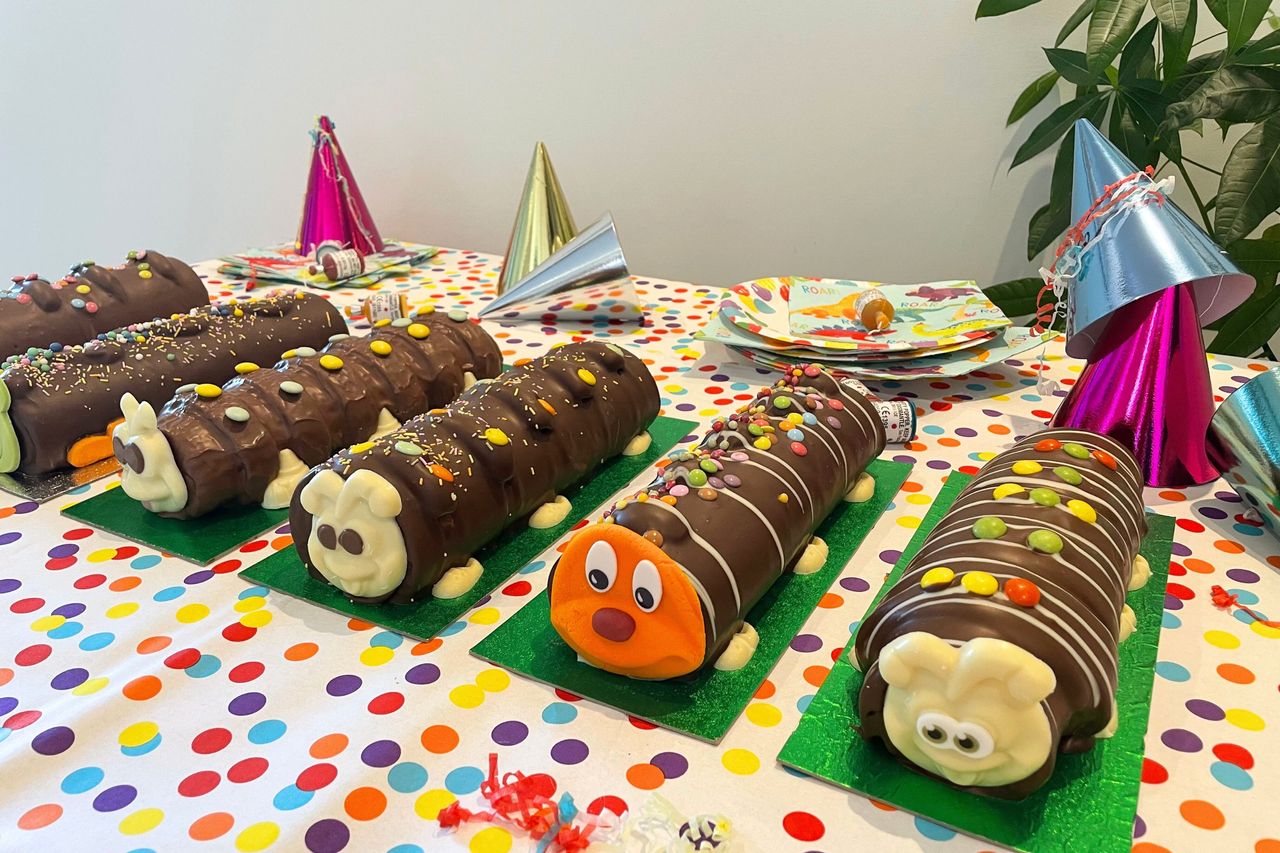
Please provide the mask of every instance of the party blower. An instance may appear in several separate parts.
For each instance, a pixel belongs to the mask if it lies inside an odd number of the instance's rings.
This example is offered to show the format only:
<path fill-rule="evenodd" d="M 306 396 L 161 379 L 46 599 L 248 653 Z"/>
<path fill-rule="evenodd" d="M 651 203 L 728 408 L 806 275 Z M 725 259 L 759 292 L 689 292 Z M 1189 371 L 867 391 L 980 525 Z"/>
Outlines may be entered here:
<path fill-rule="evenodd" d="M 1206 452 L 1205 437 L 1214 409 L 1201 328 L 1230 312 L 1247 298 L 1256 284 L 1164 193 L 1172 179 L 1155 181 L 1149 171 L 1139 169 L 1086 120 L 1076 121 L 1072 213 L 1076 225 L 1067 233 L 1052 266 L 1041 273 L 1066 306 L 1067 354 L 1089 362 L 1053 418 L 1052 425 L 1107 434 L 1133 450 L 1147 485 L 1177 487 L 1209 482 L 1219 474 Z"/>

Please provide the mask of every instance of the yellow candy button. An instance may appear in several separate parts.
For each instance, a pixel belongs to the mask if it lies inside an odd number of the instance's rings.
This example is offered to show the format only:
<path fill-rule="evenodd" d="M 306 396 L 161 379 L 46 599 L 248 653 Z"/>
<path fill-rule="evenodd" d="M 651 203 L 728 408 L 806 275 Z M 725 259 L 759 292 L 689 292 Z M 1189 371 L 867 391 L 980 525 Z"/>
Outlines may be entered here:
<path fill-rule="evenodd" d="M 429 335 L 430 330 L 426 325 L 418 323 L 413 323 L 408 326 L 406 330 L 410 336 L 416 339 L 421 339 L 425 338 Z"/>
<path fill-rule="evenodd" d="M 381 328 L 386 326 L 391 323 L 391 319 L 387 318 L 383 318 L 376 321 L 373 325 L 374 328 Z"/>
<path fill-rule="evenodd" d="M 77 293 L 83 294 L 87 294 L 92 290 L 89 286 L 85 284 L 80 284 L 75 288 Z"/>
<path fill-rule="evenodd" d="M 370 348 L 372 352 L 379 356 L 388 356 L 392 351 L 392 346 L 387 342 L 383 340 L 375 340 L 370 343 Z"/>
<path fill-rule="evenodd" d="M 1009 496 L 1022 493 L 1026 490 L 1020 485 L 1015 483 L 1007 483 L 997 486 L 993 491 L 993 497 L 997 499 L 1002 499 Z"/>
<path fill-rule="evenodd" d="M 234 369 L 236 373 L 241 375 L 251 373 L 260 369 L 258 365 L 252 362 L 246 362 L 237 363 Z"/>
<path fill-rule="evenodd" d="M 320 364 L 325 370 L 334 371 L 341 369 L 344 364 L 342 360 L 336 356 L 326 354 L 320 358 Z"/>
<path fill-rule="evenodd" d="M 297 356 L 297 349 L 289 349 L 281 354 L 281 359 L 289 359 Z"/>
<path fill-rule="evenodd" d="M 1082 500 L 1076 499 L 1067 501 L 1066 505 L 1067 509 L 1078 518 L 1088 523 L 1096 523 L 1097 519 L 1097 514 L 1094 508 L 1088 503 Z"/>
<path fill-rule="evenodd" d="M 999 584 L 993 576 L 985 572 L 977 571 L 964 573 L 961 582 L 965 589 L 974 594 L 985 596 L 991 596 L 998 590 Z"/>
<path fill-rule="evenodd" d="M 218 397 L 222 394 L 222 390 L 219 386 L 206 383 L 197 385 L 195 389 L 198 396 L 209 399 L 213 399 Z"/>
<path fill-rule="evenodd" d="M 768 438 L 761 436 L 752 443 L 754 447 L 761 450 L 770 450 L 771 444 Z"/>
<path fill-rule="evenodd" d="M 349 450 L 353 453 L 360 453 L 372 448 L 374 446 L 373 442 L 363 442 L 352 446 Z"/>
<path fill-rule="evenodd" d="M 588 370 L 581 368 L 576 371 L 578 376 L 586 385 L 594 386 L 597 381 L 595 375 Z"/>
<path fill-rule="evenodd" d="M 500 429 L 491 427 L 486 429 L 483 434 L 485 439 L 490 443 L 496 446 L 504 446 L 510 443 L 507 435 Z"/>
<path fill-rule="evenodd" d="M 944 588 L 950 585 L 956 576 L 952 569 L 945 567 L 936 567 L 927 571 L 922 578 L 920 583 L 921 587 L 927 590 L 931 590 Z"/>
<path fill-rule="evenodd" d="M 1012 473 L 1020 475 L 1032 475 L 1040 473 L 1044 468 L 1040 463 L 1033 460 L 1021 460 L 1016 462 L 1012 466 Z"/>

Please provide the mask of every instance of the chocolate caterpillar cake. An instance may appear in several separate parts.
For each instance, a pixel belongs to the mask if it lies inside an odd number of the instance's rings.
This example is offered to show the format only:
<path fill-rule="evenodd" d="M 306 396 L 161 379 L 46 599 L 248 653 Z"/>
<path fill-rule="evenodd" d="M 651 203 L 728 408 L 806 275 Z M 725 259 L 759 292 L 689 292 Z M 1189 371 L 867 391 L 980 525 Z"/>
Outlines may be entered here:
<path fill-rule="evenodd" d="M 165 402 L 182 384 L 218 382 L 233 374 L 236 363 L 274 360 L 284 348 L 321 345 L 332 335 L 347 331 L 341 314 L 321 297 L 299 292 L 214 306 L 105 333 L 83 345 L 52 347 L 7 359 L 0 375 L 0 473 L 42 474 L 69 466 L 83 467 L 113 455 L 111 436 L 124 394 L 154 406 Z"/>
<path fill-rule="evenodd" d="M 562 522 L 572 507 L 560 493 L 613 455 L 642 453 L 650 443 L 647 429 L 659 411 L 659 395 L 653 379 L 639 358 L 614 345 L 580 343 L 566 345 L 468 390 L 453 405 L 410 420 L 394 433 L 350 447 L 306 475 L 294 495 L 289 516 L 296 547 L 311 576 L 335 586 L 353 601 L 408 603 L 426 596 L 454 599 L 472 587 L 484 569 L 472 556 L 513 521 L 528 516 L 531 527 L 551 527 Z"/>
<path fill-rule="evenodd" d="M 616 503 L 601 523 L 581 530 L 569 543 L 549 579 L 551 623 L 558 633 L 587 663 L 610 672 L 641 679 L 667 679 L 692 673 L 714 661 L 717 669 L 740 669 L 754 653 L 758 637 L 744 618 L 785 571 L 811 573 L 820 570 L 827 557 L 827 546 L 812 533 L 842 500 L 867 500 L 875 484 L 863 470 L 885 447 L 884 429 L 877 411 L 864 396 L 844 386 L 814 364 L 794 371 L 733 414 L 716 420 L 700 444 L 690 451 L 677 451 L 657 479 L 633 498 Z"/>
<path fill-rule="evenodd" d="M 68 346 L 94 338 L 98 333 L 209 304 L 208 292 L 197 274 L 185 263 L 153 251 L 131 252 L 120 267 L 105 267 L 88 260 L 72 268 L 68 275 L 53 283 L 33 275 L 14 277 L 8 287 L 0 291 L 0 359 L 35 348 L 32 354 L 55 343 Z"/>
<path fill-rule="evenodd" d="M 862 736 L 881 739 L 893 755 L 920 770 L 971 792 L 1006 799 L 1020 799 L 1040 787 L 1053 772 L 1057 752 L 1081 752 L 1115 732 L 1118 644 L 1134 629 L 1134 613 L 1125 603 L 1126 592 L 1144 586 L 1151 570 L 1137 552 L 1146 531 L 1141 472 L 1128 450 L 1111 438 L 1083 431 L 1053 429 L 1024 440 L 990 461 L 954 502 L 899 580 L 860 624 L 853 659 L 865 676 L 859 699 Z"/>
<path fill-rule="evenodd" d="M 451 401 L 478 379 L 495 377 L 501 371 L 501 356 L 496 343 L 461 311 L 435 312 L 428 308 L 416 317 L 380 322 L 369 337 L 333 336 L 321 352 L 305 346 L 285 353 L 272 370 L 248 362 L 235 366 L 239 376 L 223 385 L 185 385 L 157 416 L 152 406 L 126 395 L 121 405 L 126 421 L 114 429 L 114 454 L 122 463 L 122 489 L 149 510 L 168 517 L 196 518 L 226 503 L 257 503 L 271 510 L 288 506 L 298 480 L 339 449 L 395 431 L 404 420 Z"/>

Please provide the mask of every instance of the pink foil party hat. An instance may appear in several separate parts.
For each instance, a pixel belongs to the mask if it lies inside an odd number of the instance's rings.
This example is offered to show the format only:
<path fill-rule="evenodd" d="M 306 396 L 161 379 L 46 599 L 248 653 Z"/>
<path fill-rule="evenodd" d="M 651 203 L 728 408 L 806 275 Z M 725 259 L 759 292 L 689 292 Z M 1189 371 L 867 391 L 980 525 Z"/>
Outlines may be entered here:
<path fill-rule="evenodd" d="M 367 255 L 381 251 L 384 245 L 362 196 L 350 167 L 338 143 L 332 121 L 326 116 L 320 116 L 312 133 L 313 152 L 299 230 L 295 247 L 300 254 L 309 255 L 319 243 L 332 240 Z"/>
<path fill-rule="evenodd" d="M 1204 483 L 1216 478 L 1219 472 L 1206 456 L 1205 434 L 1213 415 L 1213 401 L 1194 285 L 1191 281 L 1141 298 L 1114 312 L 1101 339 L 1093 349 L 1089 362 L 1052 420 L 1052 426 L 1083 429 L 1109 435 L 1131 448 L 1150 486 L 1179 487 Z"/>

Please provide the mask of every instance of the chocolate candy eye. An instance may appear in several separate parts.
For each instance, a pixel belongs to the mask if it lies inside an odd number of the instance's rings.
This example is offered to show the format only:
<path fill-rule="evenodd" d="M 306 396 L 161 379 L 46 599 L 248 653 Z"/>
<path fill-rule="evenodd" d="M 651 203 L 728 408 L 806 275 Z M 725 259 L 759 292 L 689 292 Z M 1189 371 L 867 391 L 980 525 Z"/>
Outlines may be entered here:
<path fill-rule="evenodd" d="M 591 545 L 585 559 L 585 566 L 586 578 L 590 586 L 599 593 L 607 592 L 613 585 L 617 574 L 617 562 L 616 555 L 612 548 L 607 542 L 600 540 Z"/>
<path fill-rule="evenodd" d="M 947 738 L 946 734 L 941 728 L 934 726 L 924 728 L 923 733 L 926 739 L 935 743 L 943 743 Z"/>
<path fill-rule="evenodd" d="M 113 448 L 114 454 L 117 459 L 136 473 L 141 474 L 145 467 L 145 456 L 139 447 L 133 443 L 124 443 L 117 438 L 113 438 Z"/>
<path fill-rule="evenodd" d="M 934 712 L 926 712 L 917 719 L 916 730 L 918 736 L 931 745 L 943 748 L 951 748 L 951 742 L 956 724 L 954 720 L 945 714 Z"/>
<path fill-rule="evenodd" d="M 967 753 L 975 752 L 978 748 L 977 742 L 971 737 L 967 735 L 961 735 L 956 737 L 954 742 L 957 749 L 962 752 Z"/>
<path fill-rule="evenodd" d="M 355 556 L 361 555 L 363 548 L 363 541 L 358 532 L 352 529 L 346 529 L 340 535 L 338 540 L 344 550 Z"/>
<path fill-rule="evenodd" d="M 959 752 L 969 757 L 977 759 L 985 758 L 994 751 L 994 742 L 989 732 L 981 726 L 974 723 L 958 723 L 952 741 L 954 748 Z"/>
<path fill-rule="evenodd" d="M 636 565 L 633 574 L 633 597 L 638 607 L 645 612 L 653 612 L 660 603 L 662 595 L 662 583 L 660 575 L 655 564 L 648 560 L 641 560 Z"/>
<path fill-rule="evenodd" d="M 322 546 L 327 549 L 332 550 L 336 548 L 337 544 L 337 534 L 333 527 L 327 524 L 322 524 L 316 531 L 317 538 Z"/>

